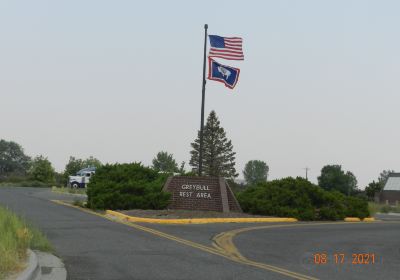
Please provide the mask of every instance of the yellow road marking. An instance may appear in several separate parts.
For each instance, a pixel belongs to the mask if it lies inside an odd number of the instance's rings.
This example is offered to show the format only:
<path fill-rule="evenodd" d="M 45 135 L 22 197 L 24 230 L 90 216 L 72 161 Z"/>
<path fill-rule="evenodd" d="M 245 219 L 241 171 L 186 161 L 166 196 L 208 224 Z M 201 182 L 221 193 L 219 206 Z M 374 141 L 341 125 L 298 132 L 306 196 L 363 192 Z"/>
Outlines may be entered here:
<path fill-rule="evenodd" d="M 164 224 L 195 224 L 218 223 L 244 223 L 267 222 L 275 222 L 273 223 L 282 222 L 297 222 L 298 220 L 294 218 L 261 217 L 257 218 L 201 218 L 179 219 L 164 219 L 146 218 L 131 216 L 115 211 L 110 210 L 106 210 L 106 214 L 112 215 L 125 220 L 133 222 L 151 223 Z"/>
<path fill-rule="evenodd" d="M 313 277 L 294 272 L 275 266 L 249 260 L 240 254 L 233 242 L 233 238 L 238 234 L 248 231 L 269 228 L 305 226 L 331 225 L 342 224 L 351 224 L 354 222 L 329 222 L 309 224 L 293 224 L 277 225 L 257 226 L 237 229 L 221 233 L 213 238 L 213 244 L 214 248 L 197 243 L 181 238 L 156 230 L 126 221 L 127 219 L 123 217 L 116 219 L 97 212 L 57 200 L 51 200 L 54 202 L 63 205 L 75 208 L 82 211 L 116 222 L 121 223 L 130 227 L 161 237 L 210 253 L 243 264 L 278 273 L 295 279 L 306 280 L 319 280 Z"/>
<path fill-rule="evenodd" d="M 351 224 L 361 224 L 358 222 L 347 221 L 349 222 L 328 222 L 307 224 L 303 223 L 295 224 L 288 224 L 274 225 L 258 226 L 243 228 L 236 229 L 229 231 L 220 233 L 213 238 L 213 246 L 218 249 L 225 252 L 226 254 L 243 261 L 251 265 L 266 269 L 271 270 L 270 268 L 278 269 L 282 271 L 287 272 L 304 277 L 304 275 L 289 271 L 284 269 L 269 265 L 261 263 L 254 262 L 248 259 L 241 255 L 239 251 L 236 247 L 233 242 L 233 238 L 237 235 L 241 233 L 254 230 L 274 228 L 291 227 L 317 226 L 326 225 Z M 399 223 L 399 221 L 386 221 L 381 223 Z M 310 277 L 307 279 L 315 279 L 317 278 Z"/>
<path fill-rule="evenodd" d="M 136 224 L 119 219 L 112 218 L 103 214 L 87 209 L 77 206 L 58 200 L 52 200 L 52 202 L 77 209 L 85 212 L 91 214 L 116 222 L 124 224 L 130 227 L 150 233 L 160 237 L 166 238 L 191 247 L 196 248 L 209 253 L 220 256 L 235 262 L 260 268 L 266 270 L 271 271 L 288 276 L 295 279 L 306 280 L 318 280 L 315 278 L 297 273 L 274 266 L 255 262 L 248 260 L 243 257 L 239 259 L 237 256 L 226 254 L 226 252 L 217 248 L 210 247 L 181 238 L 156 230 Z"/>

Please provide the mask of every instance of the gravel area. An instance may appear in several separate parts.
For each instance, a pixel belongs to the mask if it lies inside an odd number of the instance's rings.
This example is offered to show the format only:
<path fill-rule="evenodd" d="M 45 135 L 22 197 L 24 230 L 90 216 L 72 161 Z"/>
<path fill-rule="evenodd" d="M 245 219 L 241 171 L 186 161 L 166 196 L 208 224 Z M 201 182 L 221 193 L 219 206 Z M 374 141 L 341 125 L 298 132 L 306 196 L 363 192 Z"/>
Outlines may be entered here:
<path fill-rule="evenodd" d="M 132 210 L 124 210 L 118 211 L 124 214 L 132 216 L 148 218 L 173 219 L 180 218 L 227 218 L 260 217 L 264 217 L 266 216 L 250 215 L 251 214 L 232 212 L 226 213 L 211 211 L 203 211 L 181 210 L 145 210 L 136 209 Z"/>

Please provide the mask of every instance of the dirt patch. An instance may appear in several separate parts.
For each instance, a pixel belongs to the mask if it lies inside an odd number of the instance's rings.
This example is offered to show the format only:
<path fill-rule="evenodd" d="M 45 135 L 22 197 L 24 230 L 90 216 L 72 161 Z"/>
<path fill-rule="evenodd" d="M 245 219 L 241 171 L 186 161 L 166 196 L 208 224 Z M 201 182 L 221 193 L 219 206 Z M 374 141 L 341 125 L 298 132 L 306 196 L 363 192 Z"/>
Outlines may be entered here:
<path fill-rule="evenodd" d="M 130 216 L 149 218 L 169 219 L 200 218 L 253 218 L 266 217 L 268 216 L 250 215 L 251 214 L 232 212 L 226 213 L 210 211 L 202 211 L 180 210 L 145 210 L 136 209 L 132 210 L 125 210 L 117 211 Z"/>

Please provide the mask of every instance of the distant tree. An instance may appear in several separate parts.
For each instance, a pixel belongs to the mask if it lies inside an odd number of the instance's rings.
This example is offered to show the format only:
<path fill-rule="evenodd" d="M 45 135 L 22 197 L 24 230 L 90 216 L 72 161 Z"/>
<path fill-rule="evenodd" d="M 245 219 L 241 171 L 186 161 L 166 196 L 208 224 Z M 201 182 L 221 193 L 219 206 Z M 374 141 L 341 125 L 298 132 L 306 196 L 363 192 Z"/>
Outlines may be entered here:
<path fill-rule="evenodd" d="M 63 172 L 55 172 L 55 181 L 54 179 L 55 186 L 63 186 L 67 183 L 66 182 Z"/>
<path fill-rule="evenodd" d="M 207 119 L 206 125 L 203 130 L 203 158 L 202 162 L 203 170 L 203 175 L 210 176 L 221 176 L 227 178 L 237 177 L 238 175 L 235 168 L 235 152 L 233 152 L 233 146 L 231 140 L 227 139 L 225 130 L 220 126 L 220 122 L 217 117 L 215 111 L 211 111 Z M 192 166 L 192 172 L 198 173 L 200 146 L 200 131 L 198 131 L 198 136 L 191 145 L 192 146 L 191 157 L 189 164 Z"/>
<path fill-rule="evenodd" d="M 382 191 L 385 185 L 390 174 L 396 172 L 393 170 L 383 170 L 378 178 L 377 182 L 374 181 L 370 183 L 369 184 L 365 189 L 365 192 L 367 196 L 370 200 L 373 200 L 375 196 L 376 193 L 378 193 Z"/>
<path fill-rule="evenodd" d="M 41 155 L 34 158 L 31 168 L 29 172 L 30 176 L 35 180 L 46 183 L 53 183 L 55 180 L 55 172 L 53 167 L 52 166 L 50 161 L 45 157 Z"/>
<path fill-rule="evenodd" d="M 243 171 L 244 178 L 249 185 L 253 185 L 258 183 L 267 181 L 267 180 L 269 169 L 268 165 L 263 161 L 257 160 L 250 160 L 250 161 L 246 163 L 245 168 Z"/>
<path fill-rule="evenodd" d="M 227 181 L 228 184 L 231 190 L 236 194 L 237 194 L 247 189 L 248 185 L 243 181 L 238 181 L 234 179 L 230 178 Z"/>
<path fill-rule="evenodd" d="M 153 169 L 159 172 L 167 172 L 171 173 L 178 172 L 179 170 L 176 162 L 172 154 L 168 154 L 168 153 L 164 151 L 159 151 L 153 161 L 152 160 L 153 165 Z"/>
<path fill-rule="evenodd" d="M 369 183 L 367 187 L 365 188 L 365 192 L 368 198 L 368 199 L 373 200 L 375 196 L 375 194 L 380 192 L 383 188 L 382 184 L 378 182 L 372 181 L 374 182 Z"/>
<path fill-rule="evenodd" d="M 355 176 L 350 171 L 344 172 L 342 169 L 341 165 L 326 165 L 321 169 L 321 174 L 318 178 L 318 185 L 322 188 L 326 190 L 335 190 L 339 191 L 344 194 L 350 195 L 356 192 L 357 186 L 357 180 Z"/>
<path fill-rule="evenodd" d="M 29 168 L 30 164 L 30 157 L 25 154 L 22 147 L 18 144 L 12 141 L 8 141 L 1 139 L 0 142 L 0 178 L 5 178 L 11 175 L 25 175 Z"/>
<path fill-rule="evenodd" d="M 384 185 L 385 185 L 388 178 L 390 174 L 390 173 L 394 173 L 396 171 L 392 170 L 383 170 L 380 174 L 379 179 L 378 177 L 378 182 L 381 186 L 383 190 Z"/>
<path fill-rule="evenodd" d="M 355 176 L 352 172 L 348 171 L 347 171 L 345 175 L 346 175 L 347 179 L 347 185 L 348 185 L 347 189 L 347 193 L 348 195 L 357 193 L 358 190 L 357 187 L 358 182 Z"/>
<path fill-rule="evenodd" d="M 95 158 L 92 156 L 90 156 L 90 157 L 82 161 L 82 168 L 90 167 L 94 167 L 98 168 L 103 165 L 102 164 L 101 161 L 96 158 Z"/>
<path fill-rule="evenodd" d="M 65 184 L 67 182 L 68 176 L 75 175 L 81 169 L 82 169 L 83 164 L 83 160 L 82 159 L 78 159 L 72 156 L 70 156 L 69 160 L 65 167 L 64 174 L 63 172 Z"/>
<path fill-rule="evenodd" d="M 185 163 L 186 165 L 185 161 L 182 161 L 178 172 L 181 174 L 179 175 L 185 175 L 186 171 L 185 170 Z"/>

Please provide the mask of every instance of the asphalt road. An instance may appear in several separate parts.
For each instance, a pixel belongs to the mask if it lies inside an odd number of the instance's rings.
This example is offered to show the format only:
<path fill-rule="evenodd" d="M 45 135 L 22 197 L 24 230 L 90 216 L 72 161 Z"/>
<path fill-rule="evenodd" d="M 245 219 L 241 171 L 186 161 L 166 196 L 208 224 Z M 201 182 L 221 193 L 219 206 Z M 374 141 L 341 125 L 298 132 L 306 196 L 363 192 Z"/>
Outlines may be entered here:
<path fill-rule="evenodd" d="M 51 199 L 73 200 L 73 196 L 51 193 L 50 189 L 16 188 L 0 188 L 0 205 L 6 206 L 30 220 L 44 231 L 54 246 L 57 254 L 65 261 L 69 279 L 243 279 L 292 279 L 297 277 L 287 273 L 300 273 L 299 279 L 312 279 L 307 276 L 319 279 L 400 279 L 400 216 L 383 215 L 378 217 L 388 221 L 373 223 L 340 223 L 330 224 L 300 223 L 280 225 L 276 224 L 217 224 L 195 225 L 153 225 L 143 224 L 146 228 L 134 228 L 118 223 L 66 206 L 53 203 Z M 213 238 L 224 231 L 227 237 L 233 236 L 233 244 L 245 261 L 234 257 L 225 257 L 205 248 L 212 248 Z M 374 253 L 375 264 L 352 264 L 352 254 Z M 326 264 L 314 264 L 315 253 L 327 254 L 328 259 Z M 176 237 L 177 241 L 152 233 L 148 228 Z M 338 254 L 339 260 L 336 264 L 334 254 Z M 342 264 L 339 254 L 344 254 L 344 260 Z M 232 229 L 244 231 L 232 234 Z M 187 244 L 178 240 L 190 240 Z"/>

